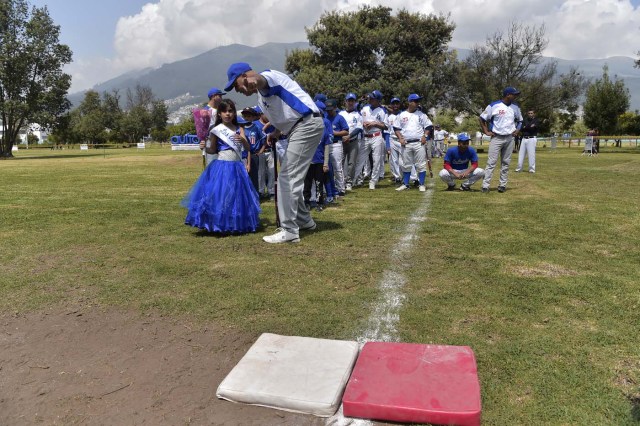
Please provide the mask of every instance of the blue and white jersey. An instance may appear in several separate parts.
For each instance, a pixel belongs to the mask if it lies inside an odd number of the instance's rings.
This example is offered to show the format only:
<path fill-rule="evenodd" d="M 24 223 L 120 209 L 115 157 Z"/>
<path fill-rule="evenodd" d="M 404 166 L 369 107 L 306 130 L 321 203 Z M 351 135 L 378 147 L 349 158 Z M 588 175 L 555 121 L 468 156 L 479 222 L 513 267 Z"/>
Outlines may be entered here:
<path fill-rule="evenodd" d="M 419 110 L 412 113 L 406 110 L 397 115 L 393 125 L 394 129 L 399 130 L 405 140 L 421 139 L 424 135 L 426 137 L 425 130 L 433 124 L 426 114 Z"/>
<path fill-rule="evenodd" d="M 465 170 L 469 167 L 469 163 L 476 163 L 479 161 L 477 153 L 473 147 L 469 147 L 463 152 L 460 151 L 458 146 L 456 146 L 448 149 L 444 157 L 444 162 L 450 164 L 453 169 L 457 171 L 461 170 Z"/>
<path fill-rule="evenodd" d="M 255 155 L 262 147 L 264 143 L 265 136 L 255 122 L 252 122 L 251 125 L 245 126 L 245 136 L 250 146 L 250 152 Z"/>
<path fill-rule="evenodd" d="M 332 124 L 332 131 L 334 132 L 338 132 L 346 130 L 349 131 L 350 128 L 345 119 L 342 115 L 337 114 L 332 118 L 327 116 L 327 118 Z M 333 142 L 341 142 L 343 137 L 337 136 L 333 136 L 332 132 L 332 137 Z"/>
<path fill-rule="evenodd" d="M 361 111 L 363 122 L 380 122 L 385 123 L 387 117 L 387 113 L 386 109 L 381 106 L 372 109 L 371 105 L 365 105 Z M 382 131 L 382 129 L 376 128 L 371 128 L 367 131 L 365 131 L 365 135 L 371 135 Z"/>
<path fill-rule="evenodd" d="M 332 144 L 332 124 L 330 120 L 326 118 L 323 119 L 325 128 L 321 139 L 312 159 L 311 164 L 324 164 L 324 154 L 325 146 Z"/>
<path fill-rule="evenodd" d="M 266 70 L 259 74 L 266 79 L 269 87 L 265 90 L 258 90 L 258 104 L 273 126 L 279 130 L 286 135 L 301 117 L 314 113 L 320 112 L 312 99 L 298 84 L 285 74 L 278 71 L 270 70 Z"/>
<path fill-rule="evenodd" d="M 385 123 L 387 126 L 390 136 L 391 139 L 397 140 L 397 136 L 394 131 L 393 126 L 397 115 L 392 113 L 388 113 L 387 119 Z"/>
<path fill-rule="evenodd" d="M 359 111 L 355 110 L 349 112 L 345 110 L 341 110 L 339 114 L 343 117 L 347 123 L 349 127 L 349 134 L 351 135 L 356 129 L 358 130 L 363 131 L 363 120 L 362 116 Z"/>
<path fill-rule="evenodd" d="M 489 130 L 498 135 L 511 135 L 518 129 L 521 127 L 523 119 L 519 106 L 514 103 L 507 105 L 501 100 L 490 103 L 479 117 L 488 123 Z"/>

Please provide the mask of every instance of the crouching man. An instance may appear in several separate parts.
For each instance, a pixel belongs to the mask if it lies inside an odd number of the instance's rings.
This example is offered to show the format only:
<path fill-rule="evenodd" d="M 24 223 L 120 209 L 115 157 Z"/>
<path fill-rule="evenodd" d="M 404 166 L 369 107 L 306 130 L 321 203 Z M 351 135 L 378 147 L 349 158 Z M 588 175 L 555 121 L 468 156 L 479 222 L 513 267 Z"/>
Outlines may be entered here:
<path fill-rule="evenodd" d="M 456 186 L 455 180 L 465 180 L 460 186 L 460 191 L 469 191 L 471 185 L 484 178 L 485 173 L 483 169 L 478 167 L 478 155 L 474 148 L 469 146 L 470 138 L 467 133 L 460 133 L 458 136 L 458 146 L 449 148 L 446 153 L 444 159 L 444 168 L 439 174 L 440 178 L 447 184 L 447 191 L 454 191 Z"/>

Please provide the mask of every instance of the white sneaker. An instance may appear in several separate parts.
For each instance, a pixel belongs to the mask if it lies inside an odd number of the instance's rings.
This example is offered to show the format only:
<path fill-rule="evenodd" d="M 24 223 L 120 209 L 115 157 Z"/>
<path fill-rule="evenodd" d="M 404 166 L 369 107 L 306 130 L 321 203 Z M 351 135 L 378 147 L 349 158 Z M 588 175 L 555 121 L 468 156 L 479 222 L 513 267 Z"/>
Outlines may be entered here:
<path fill-rule="evenodd" d="M 535 170 L 529 170 L 529 173 L 531 173 L 535 174 Z"/>
<path fill-rule="evenodd" d="M 375 182 L 369 182 L 369 189 L 371 190 L 375 190 L 376 186 Z"/>
<path fill-rule="evenodd" d="M 515 172 L 520 172 L 521 170 L 521 168 L 517 168 L 516 170 L 515 168 Z"/>
<path fill-rule="evenodd" d="M 401 187 L 396 188 L 396 191 L 403 191 L 409 189 L 409 187 L 403 184 L 403 185 L 399 186 Z"/>
<path fill-rule="evenodd" d="M 282 228 L 277 228 L 276 233 L 272 235 L 263 237 L 263 241 L 273 244 L 292 242 L 290 243 L 297 243 L 301 241 L 298 235 L 293 233 L 289 232 Z"/>
<path fill-rule="evenodd" d="M 347 190 L 345 191 L 352 191 L 353 188 L 351 184 L 347 184 L 345 189 Z"/>
<path fill-rule="evenodd" d="M 426 189 L 425 185 L 420 185 L 419 187 L 419 191 L 421 192 L 425 192 L 426 190 Z"/>

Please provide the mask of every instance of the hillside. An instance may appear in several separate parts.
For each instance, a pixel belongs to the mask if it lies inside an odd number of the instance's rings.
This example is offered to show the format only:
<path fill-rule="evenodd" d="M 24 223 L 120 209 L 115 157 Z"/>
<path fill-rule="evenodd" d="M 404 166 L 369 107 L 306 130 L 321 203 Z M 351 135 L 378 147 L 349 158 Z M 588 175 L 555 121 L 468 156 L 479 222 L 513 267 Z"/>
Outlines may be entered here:
<path fill-rule="evenodd" d="M 226 71 L 229 64 L 240 61 L 248 62 L 258 70 L 273 68 L 283 70 L 286 55 L 290 50 L 309 47 L 305 41 L 295 43 L 268 43 L 258 47 L 252 47 L 236 44 L 216 48 L 191 58 L 163 65 L 159 68 L 130 72 L 93 87 L 97 92 L 110 91 L 117 88 L 122 93 L 138 84 L 148 85 L 156 96 L 167 101 L 170 112 L 184 111 L 199 103 L 205 102 L 208 89 L 213 86 L 222 88 L 226 82 Z M 545 57 L 545 61 L 557 60 L 559 73 L 567 73 L 571 67 L 577 67 L 584 76 L 594 79 L 602 76 L 602 68 L 605 63 L 609 66 L 610 75 L 623 79 L 631 95 L 631 110 L 640 110 L 640 69 L 633 67 L 634 60 L 629 57 L 612 57 L 605 59 L 592 59 L 568 60 Z M 242 106 L 250 105 L 256 102 L 255 98 L 250 98 L 233 93 L 228 95 Z M 83 99 L 84 91 L 68 96 L 73 105 L 77 106 Z M 458 49 L 458 58 L 462 59 L 467 56 L 469 51 L 465 49 Z"/>

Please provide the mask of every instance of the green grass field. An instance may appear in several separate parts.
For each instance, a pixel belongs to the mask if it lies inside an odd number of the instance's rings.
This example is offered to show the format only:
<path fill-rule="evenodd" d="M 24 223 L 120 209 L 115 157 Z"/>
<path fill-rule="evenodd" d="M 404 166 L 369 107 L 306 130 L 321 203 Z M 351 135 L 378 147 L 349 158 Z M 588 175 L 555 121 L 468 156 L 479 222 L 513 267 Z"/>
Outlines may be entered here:
<path fill-rule="evenodd" d="M 351 340 L 360 335 L 379 296 L 378 283 L 392 261 L 391 249 L 425 195 L 415 190 L 397 193 L 387 180 L 375 191 L 357 189 L 338 204 L 315 214 L 319 231 L 303 235 L 301 244 L 271 246 L 260 240 L 275 229 L 273 205 L 263 204 L 262 229 L 254 235 L 215 237 L 183 225 L 185 210 L 178 204 L 201 171 L 201 159 L 197 152 L 172 152 L 163 147 L 143 150 L 20 151 L 14 160 L 0 161 L 0 313 L 23 312 L 61 305 L 118 306 L 219 323 L 255 335 L 264 332 Z M 634 184 L 640 175 L 640 151 L 628 149 L 621 154 L 609 147 L 596 157 L 581 157 L 579 148 L 553 151 L 538 149 L 538 174 L 514 173 L 514 159 L 507 193 L 472 193 L 444 192 L 444 184 L 436 180 L 426 221 L 422 222 L 406 270 L 405 300 L 400 312 L 399 339 L 407 342 L 468 345 L 475 351 L 480 372 L 484 424 L 637 424 L 640 420 L 640 243 L 639 186 Z M 440 169 L 442 162 L 435 159 L 434 172 Z"/>

